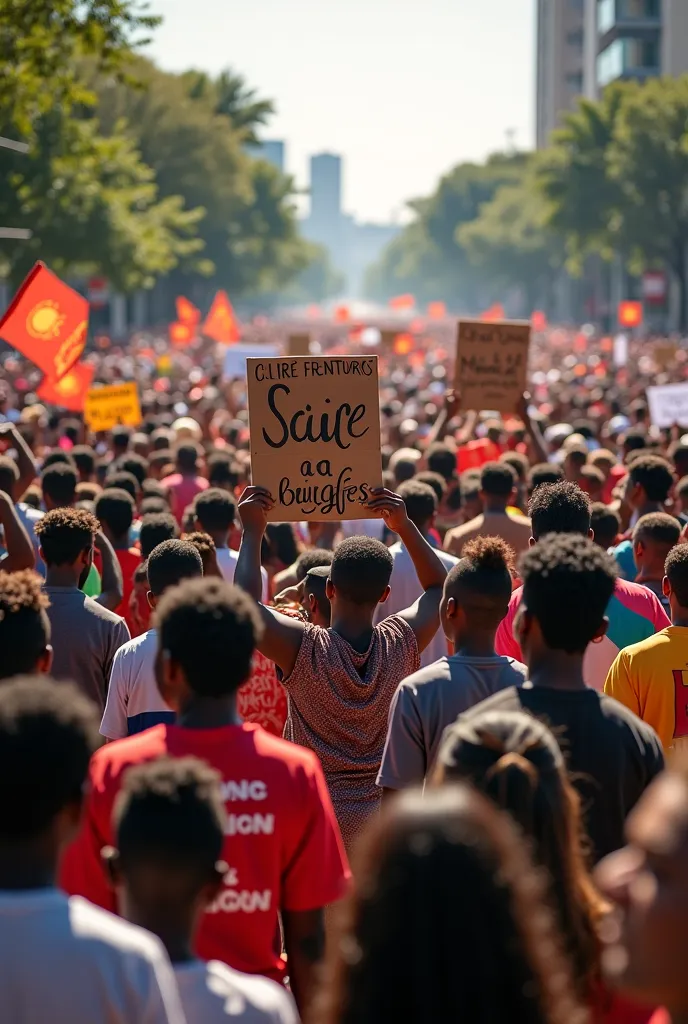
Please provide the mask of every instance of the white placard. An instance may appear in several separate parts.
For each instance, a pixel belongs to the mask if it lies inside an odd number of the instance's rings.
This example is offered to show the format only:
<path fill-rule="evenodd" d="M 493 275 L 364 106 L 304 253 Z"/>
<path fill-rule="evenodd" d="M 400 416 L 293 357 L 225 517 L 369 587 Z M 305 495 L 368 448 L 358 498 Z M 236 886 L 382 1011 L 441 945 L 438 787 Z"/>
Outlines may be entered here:
<path fill-rule="evenodd" d="M 628 337 L 624 334 L 619 334 L 614 338 L 613 347 L 613 362 L 615 367 L 622 367 L 626 366 L 628 359 Z"/>
<path fill-rule="evenodd" d="M 227 347 L 223 368 L 223 378 L 227 380 L 235 378 L 244 378 L 246 374 L 246 361 L 248 357 L 267 358 L 273 358 L 281 355 L 281 349 L 274 345 L 252 344 L 236 344 Z"/>
<path fill-rule="evenodd" d="M 688 426 L 688 382 L 665 385 L 647 387 L 647 397 L 652 423 L 659 428 L 668 428 L 676 424 L 683 426 Z"/>

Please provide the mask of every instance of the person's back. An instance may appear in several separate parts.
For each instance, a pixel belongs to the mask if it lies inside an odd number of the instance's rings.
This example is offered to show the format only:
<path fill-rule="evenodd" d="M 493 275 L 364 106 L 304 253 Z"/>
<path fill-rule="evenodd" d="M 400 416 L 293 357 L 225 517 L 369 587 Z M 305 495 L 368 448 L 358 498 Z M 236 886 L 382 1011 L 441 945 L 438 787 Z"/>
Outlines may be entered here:
<path fill-rule="evenodd" d="M 460 557 L 465 544 L 479 536 L 499 536 L 518 554 L 527 549 L 531 534 L 531 524 L 527 517 L 514 514 L 507 507 L 513 504 L 516 485 L 516 475 L 512 467 L 505 463 L 488 463 L 483 469 L 481 475 L 481 498 L 483 502 L 483 512 L 475 518 L 447 533 L 444 543 L 445 550 L 456 557 Z"/>
<path fill-rule="evenodd" d="M 134 519 L 135 505 L 134 501 L 126 491 L 114 487 L 105 489 L 98 497 L 95 504 L 95 514 L 113 548 L 122 572 L 123 590 L 123 599 L 114 612 L 125 619 L 131 635 L 135 635 L 138 628 L 129 605 L 134 588 L 134 575 L 142 560 L 140 552 L 136 549 L 129 546 L 129 533 Z"/>
<path fill-rule="evenodd" d="M 162 485 L 167 488 L 170 494 L 172 512 L 178 523 L 181 523 L 186 508 L 191 505 L 198 494 L 207 489 L 209 485 L 207 480 L 199 474 L 197 463 L 199 455 L 199 450 L 195 443 L 189 442 L 180 445 L 176 454 L 176 471 L 162 480 Z"/>

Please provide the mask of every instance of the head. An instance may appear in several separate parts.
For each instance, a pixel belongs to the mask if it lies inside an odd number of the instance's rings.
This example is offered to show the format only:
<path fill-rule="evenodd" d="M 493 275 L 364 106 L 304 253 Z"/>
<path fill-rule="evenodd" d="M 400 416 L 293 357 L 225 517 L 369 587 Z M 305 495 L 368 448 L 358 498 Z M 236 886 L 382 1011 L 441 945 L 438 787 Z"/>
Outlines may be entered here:
<path fill-rule="evenodd" d="M 68 507 L 74 503 L 78 476 L 76 469 L 68 463 L 58 462 L 43 470 L 41 477 L 41 485 L 44 502 L 46 509 L 50 510 L 63 507 Z"/>
<path fill-rule="evenodd" d="M 585 465 L 581 467 L 578 477 L 578 483 L 581 489 L 587 494 L 592 502 L 598 502 L 602 500 L 605 486 L 605 478 L 601 470 L 592 465 Z"/>
<path fill-rule="evenodd" d="M 135 504 L 130 494 L 123 489 L 107 487 L 97 498 L 95 504 L 95 513 L 109 541 L 116 546 L 127 543 L 135 512 Z"/>
<path fill-rule="evenodd" d="M 119 426 L 112 429 L 111 435 L 112 449 L 116 459 L 128 452 L 130 445 L 133 432 L 131 428 L 124 426 Z"/>
<path fill-rule="evenodd" d="M 96 467 L 96 453 L 90 446 L 84 445 L 77 445 L 72 448 L 70 453 L 76 466 L 80 482 L 90 482 L 94 480 Z"/>
<path fill-rule="evenodd" d="M 42 578 L 31 570 L 7 573 L 0 571 L 0 652 L 0 680 L 19 675 L 45 674 L 50 671 L 53 653 L 50 644 L 50 623 L 46 610 L 49 604 L 48 596 L 42 591 Z"/>
<path fill-rule="evenodd" d="M 176 462 L 177 470 L 184 475 L 196 475 L 198 468 L 198 463 L 200 456 L 200 450 L 198 446 L 195 442 L 188 441 L 180 444 L 176 451 Z"/>
<path fill-rule="evenodd" d="M 307 573 L 304 579 L 299 585 L 301 596 L 301 605 L 307 617 L 308 621 L 323 628 L 329 628 L 331 621 L 331 606 L 327 594 L 327 583 L 330 573 L 330 566 L 313 566 Z"/>
<path fill-rule="evenodd" d="M 95 516 L 86 510 L 69 508 L 55 508 L 36 522 L 34 529 L 39 540 L 41 556 L 46 565 L 49 578 L 57 572 L 72 585 L 82 586 L 88 576 L 93 560 L 93 548 L 95 537 L 99 528 L 99 523 Z"/>
<path fill-rule="evenodd" d="M 621 448 L 622 452 L 622 456 L 625 462 L 633 453 L 643 450 L 647 447 L 647 439 L 645 429 L 641 427 L 636 427 L 628 430 L 623 438 Z"/>
<path fill-rule="evenodd" d="M 165 541 L 179 538 L 180 531 L 176 520 L 171 513 L 154 513 L 145 515 L 142 520 L 139 538 L 142 557 L 147 559 L 156 546 Z"/>
<path fill-rule="evenodd" d="M 89 501 L 94 503 L 102 492 L 103 488 L 94 482 L 78 482 L 75 493 L 75 505 L 79 505 L 80 502 Z"/>
<path fill-rule="evenodd" d="M 63 464 L 76 468 L 74 461 L 68 453 L 60 448 L 50 450 L 44 457 L 42 464 L 42 469 L 44 470 L 54 465 Z"/>
<path fill-rule="evenodd" d="M 685 513 L 688 509 L 688 475 L 682 477 L 677 483 L 675 493 L 680 507 L 680 511 Z"/>
<path fill-rule="evenodd" d="M 563 481 L 557 484 L 543 484 L 535 490 L 529 503 L 529 514 L 531 521 L 532 537 L 535 542 L 548 534 L 554 533 L 561 534 L 572 533 L 588 537 L 591 529 L 591 506 L 589 498 L 575 483 Z"/>
<path fill-rule="evenodd" d="M 620 531 L 621 525 L 620 517 L 616 511 L 601 502 L 596 502 L 591 505 L 591 526 L 594 542 L 604 550 L 614 545 Z"/>
<path fill-rule="evenodd" d="M 135 503 L 138 501 L 140 494 L 140 487 L 137 479 L 132 473 L 122 470 L 116 470 L 112 469 L 106 475 L 104 486 L 108 489 L 115 488 L 123 490 L 127 492 Z"/>
<path fill-rule="evenodd" d="M 217 579 L 196 579 L 185 581 L 164 595 L 157 608 L 158 648 L 156 675 L 159 690 L 168 704 L 182 714 L 190 704 L 198 700 L 224 702 L 234 699 L 237 691 L 250 675 L 253 652 L 262 633 L 262 625 L 255 603 L 239 588 Z"/>
<path fill-rule="evenodd" d="M 688 925 L 688 766 L 684 755 L 680 755 L 645 791 L 626 821 L 627 846 L 607 857 L 597 868 L 596 880 L 603 893 L 614 905 L 617 914 L 614 926 L 603 934 L 606 946 L 602 962 L 609 981 L 625 995 L 642 1004 L 665 1006 L 673 1020 L 684 1020 L 688 1014 L 688 980 L 685 968 L 685 936 Z"/>
<path fill-rule="evenodd" d="M 485 510 L 502 510 L 514 502 L 517 480 L 515 472 L 509 464 L 497 462 L 486 463 L 481 472 L 480 481 L 481 499 Z"/>
<path fill-rule="evenodd" d="M 448 446 L 440 442 L 436 442 L 427 449 L 426 456 L 426 463 L 428 470 L 438 474 L 448 483 L 456 479 L 457 471 L 457 464 L 456 453 L 451 450 Z"/>
<path fill-rule="evenodd" d="M 525 455 L 517 451 L 508 451 L 501 455 L 499 461 L 510 465 L 516 474 L 517 484 L 521 485 L 525 484 L 529 468 L 529 460 Z"/>
<path fill-rule="evenodd" d="M 566 479 L 574 482 L 578 482 L 582 468 L 586 464 L 588 457 L 588 448 L 583 444 L 569 445 L 565 449 L 566 453 L 564 458 L 563 467 Z"/>
<path fill-rule="evenodd" d="M 15 496 L 15 489 L 19 479 L 19 470 L 14 460 L 8 456 L 0 455 L 0 490 L 13 499 Z"/>
<path fill-rule="evenodd" d="M 208 459 L 208 479 L 212 488 L 220 488 L 233 494 L 239 484 L 241 475 L 239 469 L 230 458 L 219 453 L 212 456 Z"/>
<path fill-rule="evenodd" d="M 320 1018 L 325 1024 L 363 1024 L 410 1019 L 440 1021 L 517 1021 L 526 1024 L 579 1021 L 569 972 L 553 918 L 547 907 L 543 880 L 535 870 L 524 843 L 508 816 L 500 813 L 483 795 L 459 784 L 425 792 L 407 791 L 386 805 L 372 821 L 359 848 L 354 873 L 355 884 L 340 914 L 338 933 L 330 945 L 321 997 Z M 398 974 L 401 956 L 405 965 L 402 977 Z M 460 921 L 470 922 L 470 927 L 456 927 Z"/>
<path fill-rule="evenodd" d="M 226 821 L 219 774 L 204 762 L 192 757 L 179 758 L 163 757 L 152 762 L 132 767 L 126 774 L 113 811 L 113 831 L 116 847 L 105 852 L 111 878 L 118 892 L 121 913 L 126 920 L 145 928 L 160 938 L 171 953 L 190 944 L 200 917 L 219 893 L 228 867 L 221 859 Z"/>
<path fill-rule="evenodd" d="M 328 549 L 320 548 L 310 548 L 300 554 L 295 564 L 295 570 L 296 580 L 299 582 L 303 581 L 310 570 L 319 567 L 329 567 L 331 565 L 333 557 L 333 551 Z"/>
<path fill-rule="evenodd" d="M 480 477 L 480 473 L 471 470 L 462 474 L 460 478 L 460 493 L 462 520 L 467 522 L 481 514 L 483 506 Z"/>
<path fill-rule="evenodd" d="M 420 457 L 420 452 L 411 448 L 401 448 L 394 452 L 390 458 L 389 469 L 392 473 L 394 477 L 395 485 L 398 486 L 402 483 L 409 480 L 415 475 Z"/>
<path fill-rule="evenodd" d="M 586 866 L 581 813 L 580 797 L 570 781 L 562 753 L 553 734 L 542 722 L 523 712 L 486 712 L 459 719 L 445 731 L 440 750 L 436 783 L 463 781 L 469 783 L 510 814 L 530 844 L 535 860 L 546 871 L 552 882 L 552 904 L 560 914 L 559 925 L 573 963 L 581 997 L 587 997 L 596 972 L 598 961 L 597 925 L 607 908 L 595 889 Z"/>
<path fill-rule="evenodd" d="M 292 523 L 267 523 L 264 539 L 265 559 L 276 569 L 286 568 L 296 561 L 300 553 L 294 529 Z"/>
<path fill-rule="evenodd" d="M 431 470 L 427 470 L 416 474 L 414 478 L 416 482 L 425 484 L 431 487 L 435 493 L 438 509 L 443 501 L 447 492 L 448 485 L 443 476 Z"/>
<path fill-rule="evenodd" d="M 147 560 L 147 576 L 150 589 L 148 599 L 151 607 L 156 607 L 159 600 L 166 591 L 186 580 L 203 577 L 203 566 L 202 559 L 195 545 L 187 541 L 172 539 L 164 541 L 154 548 Z"/>
<path fill-rule="evenodd" d="M 617 460 L 613 453 L 607 449 L 598 449 L 588 454 L 588 463 L 599 469 L 603 474 L 605 481 L 608 479 L 612 469 L 617 465 Z"/>
<path fill-rule="evenodd" d="M 639 573 L 646 578 L 663 579 L 666 559 L 672 549 L 679 542 L 681 526 L 678 520 L 663 512 L 645 514 L 637 521 L 632 538 L 634 560 Z"/>
<path fill-rule="evenodd" d="M 440 617 L 445 637 L 458 649 L 468 640 L 477 638 L 490 640 L 493 644 L 496 631 L 502 619 L 506 616 L 512 591 L 513 552 L 503 539 L 496 537 L 478 537 L 465 545 L 461 559 L 449 572 L 446 578 L 440 608 Z"/>
<path fill-rule="evenodd" d="M 117 471 L 130 473 L 136 480 L 140 490 L 148 475 L 148 460 L 134 452 L 130 452 L 117 460 L 116 467 Z"/>
<path fill-rule="evenodd" d="M 688 617 L 688 544 L 682 543 L 673 547 L 667 556 L 664 569 L 663 592 L 669 600 L 672 622 L 685 622 Z"/>
<path fill-rule="evenodd" d="M 90 757 L 99 744 L 99 712 L 71 683 L 57 683 L 43 676 L 18 676 L 0 685 L 0 770 L 4 779 L 12 779 L 12 784 L 0 787 L 0 889 L 15 888 L 11 877 L 14 872 L 43 874 L 43 886 L 53 880 L 60 851 L 75 835 L 80 822 L 84 789 Z"/>
<path fill-rule="evenodd" d="M 675 475 L 680 478 L 688 476 L 688 444 L 680 441 L 672 445 L 669 450 L 669 454 L 674 468 Z"/>
<path fill-rule="evenodd" d="M 232 497 L 227 491 L 217 488 L 210 488 L 198 494 L 195 500 L 194 509 L 196 528 L 210 535 L 219 546 L 226 546 L 229 532 L 235 520 L 236 512 L 236 503 Z"/>
<path fill-rule="evenodd" d="M 669 464 L 660 456 L 648 454 L 637 456 L 631 463 L 626 481 L 625 500 L 633 510 L 642 512 L 646 508 L 654 506 L 661 509 L 666 502 L 673 484 L 673 475 Z"/>
<path fill-rule="evenodd" d="M 532 467 L 528 473 L 527 482 L 527 489 L 528 497 L 531 498 L 536 488 L 543 484 L 555 484 L 564 480 L 564 473 L 561 467 L 557 465 L 548 463 L 539 463 Z"/>
<path fill-rule="evenodd" d="M 173 472 L 174 468 L 174 456 L 172 450 L 156 450 L 151 453 L 149 460 L 149 474 L 151 478 L 159 480 Z"/>
<path fill-rule="evenodd" d="M 519 567 L 523 583 L 522 599 L 514 624 L 514 631 L 529 666 L 553 653 L 581 659 L 588 645 L 604 636 L 607 628 L 606 608 L 613 594 L 617 575 L 614 559 L 588 539 L 575 533 L 547 535 L 522 556 Z"/>
<path fill-rule="evenodd" d="M 389 583 L 393 566 L 393 558 L 386 546 L 374 538 L 358 536 L 345 539 L 335 550 L 330 570 L 330 577 L 327 583 L 327 596 L 335 613 L 339 607 L 355 606 L 357 609 L 368 608 L 372 616 L 377 604 L 387 601 L 390 591 Z"/>
<path fill-rule="evenodd" d="M 208 534 L 200 531 L 194 531 L 182 534 L 180 539 L 193 545 L 201 558 L 203 569 L 203 577 L 214 576 L 219 578 L 223 578 L 222 573 L 217 564 L 216 547 L 212 537 Z"/>
<path fill-rule="evenodd" d="M 398 493 L 403 499 L 408 517 L 424 536 L 434 526 L 437 509 L 437 499 L 434 491 L 428 484 L 419 483 L 414 479 L 401 484 Z"/>

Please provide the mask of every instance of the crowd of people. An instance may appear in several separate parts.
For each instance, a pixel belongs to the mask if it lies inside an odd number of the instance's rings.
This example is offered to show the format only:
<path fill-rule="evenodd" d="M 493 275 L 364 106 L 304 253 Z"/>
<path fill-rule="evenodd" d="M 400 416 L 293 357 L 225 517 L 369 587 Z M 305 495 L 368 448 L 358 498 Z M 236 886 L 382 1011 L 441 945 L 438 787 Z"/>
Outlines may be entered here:
<path fill-rule="evenodd" d="M 683 928 L 688 929 L 688 521 L 688 436 L 653 426 L 643 394 L 646 384 L 684 378 L 688 351 L 677 344 L 671 367 L 655 362 L 655 339 L 635 340 L 620 367 L 611 341 L 587 330 L 534 336 L 527 392 L 512 416 L 464 409 L 451 381 L 451 348 L 443 333 L 419 336 L 410 354 L 380 349 L 382 484 L 372 489 L 365 520 L 273 523 L 274 496 L 251 477 L 245 380 L 223 380 L 218 352 L 204 343 L 171 353 L 163 340 L 139 335 L 126 350 L 101 342 L 92 355 L 98 381 L 136 378 L 142 398 L 142 424 L 90 435 L 80 416 L 38 402 L 34 370 L 12 352 L 3 356 L 0 389 L 0 995 L 0 1018 L 14 1024 L 213 1024 L 220 1021 L 344 1024 L 473 1020 L 496 1024 L 682 1024 L 688 1017 Z M 322 343 L 334 351 L 345 342 L 336 333 Z"/>

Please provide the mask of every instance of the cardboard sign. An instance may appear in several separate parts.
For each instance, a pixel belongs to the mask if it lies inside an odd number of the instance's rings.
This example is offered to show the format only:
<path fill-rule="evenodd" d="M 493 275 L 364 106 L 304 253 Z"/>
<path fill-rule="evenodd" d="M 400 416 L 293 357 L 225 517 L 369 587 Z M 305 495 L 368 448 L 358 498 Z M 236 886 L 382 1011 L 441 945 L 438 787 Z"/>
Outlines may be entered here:
<path fill-rule="evenodd" d="M 491 323 L 472 320 L 460 320 L 458 324 L 455 375 L 455 387 L 461 394 L 463 408 L 467 410 L 494 410 L 505 413 L 511 413 L 515 411 L 526 387 L 531 325 L 525 321 L 503 321 Z"/>
<path fill-rule="evenodd" d="M 653 357 L 655 362 L 659 368 L 665 370 L 672 366 L 676 362 L 677 349 L 677 345 L 672 343 L 658 343 L 653 350 Z"/>
<path fill-rule="evenodd" d="M 252 475 L 253 483 L 269 490 L 277 504 L 269 517 L 271 521 L 320 521 L 371 518 L 367 506 L 371 489 L 381 485 L 380 423 L 377 356 L 345 357 L 248 358 L 247 379 Z"/>
<path fill-rule="evenodd" d="M 121 384 L 92 388 L 86 393 L 84 408 L 84 419 L 89 429 L 94 432 L 109 430 L 118 425 L 136 427 L 140 425 L 142 419 L 137 386 L 134 381 Z"/>
<path fill-rule="evenodd" d="M 278 356 L 280 349 L 275 345 L 247 344 L 236 344 L 226 350 L 223 368 L 223 379 L 229 380 L 246 376 L 246 370 L 247 358 L 261 356 L 267 358 Z"/>
<path fill-rule="evenodd" d="M 647 388 L 647 397 L 652 423 L 659 428 L 668 428 L 676 424 L 683 426 L 688 426 L 688 382 L 667 385 L 653 386 Z"/>
<path fill-rule="evenodd" d="M 310 354 L 310 335 L 306 334 L 292 334 L 287 338 L 286 353 L 287 356 L 301 356 Z"/>

